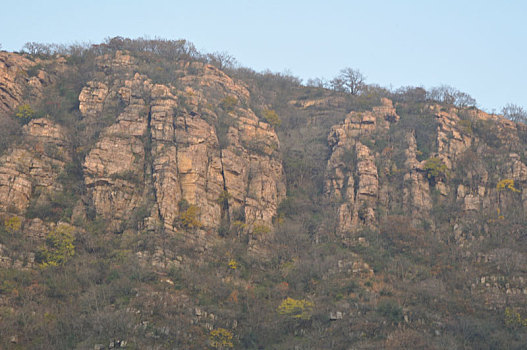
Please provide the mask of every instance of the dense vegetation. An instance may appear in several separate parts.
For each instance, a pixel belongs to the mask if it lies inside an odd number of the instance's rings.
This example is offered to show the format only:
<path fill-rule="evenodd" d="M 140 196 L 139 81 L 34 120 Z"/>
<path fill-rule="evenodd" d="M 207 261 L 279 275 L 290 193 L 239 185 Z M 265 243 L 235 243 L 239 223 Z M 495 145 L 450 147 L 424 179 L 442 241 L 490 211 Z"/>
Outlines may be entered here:
<path fill-rule="evenodd" d="M 40 59 L 57 77 L 40 102 L 31 100 L 0 120 L 0 153 L 5 154 L 21 140 L 21 126 L 40 116 L 48 116 L 69 131 L 73 157 L 58 177 L 63 189 L 52 196 L 35 196 L 25 214 L 4 214 L 0 226 L 0 247 L 12 260 L 23 264 L 0 267 L 0 348 L 93 349 L 95 344 L 143 348 L 338 349 L 499 349 L 522 349 L 527 342 L 527 313 L 524 295 L 494 302 L 473 286 L 481 276 L 501 276 L 504 285 L 515 276 L 524 276 L 527 247 L 526 220 L 519 203 L 523 192 L 520 185 L 503 178 L 499 162 L 512 151 L 525 158 L 527 138 L 516 144 L 504 144 L 491 124 L 468 117 L 476 102 L 468 95 L 446 86 L 428 91 L 418 87 L 408 87 L 393 91 L 365 83 L 359 72 L 347 68 L 331 82 L 311 81 L 305 85 L 296 77 L 238 67 L 228 54 L 200 54 L 189 42 L 181 41 L 112 38 L 99 45 L 78 45 L 67 47 L 29 43 L 24 48 L 28 57 Z M 278 132 L 287 183 L 287 198 L 281 203 L 273 228 L 255 227 L 253 235 L 274 231 L 264 258 L 250 251 L 247 237 L 238 234 L 236 227 L 244 224 L 241 220 L 219 227 L 213 247 L 203 253 L 184 240 L 185 235 L 148 234 L 141 222 L 149 214 L 147 205 L 138 209 L 126 223 L 134 234 L 114 234 L 90 207 L 84 220 L 72 220 L 72 209 L 85 193 L 82 162 L 104 128 L 113 122 L 120 107 L 117 103 L 95 125 L 79 117 L 78 98 L 81 88 L 95 76 L 95 57 L 124 49 L 139 61 L 138 70 L 156 82 L 177 85 L 182 63 L 196 61 L 213 64 L 247 85 L 252 95 L 251 107 Z M 355 243 L 345 242 L 336 231 L 336 204 L 325 195 L 325 172 L 330 151 L 326 140 L 332 126 L 342 122 L 350 111 L 366 111 L 380 104 L 381 97 L 393 100 L 401 120 L 393 128 L 360 140 L 378 153 L 379 170 L 389 163 L 393 172 L 379 174 L 402 193 L 405 183 L 399 168 L 404 168 L 405 134 L 414 130 L 420 161 L 424 161 L 435 202 L 429 216 L 415 220 L 402 210 L 402 195 L 393 197 L 390 205 L 379 212 L 379 227 L 362 227 L 355 235 L 361 239 Z M 463 155 L 461 166 L 450 173 L 435 155 L 437 123 L 427 106 L 438 103 L 444 110 L 457 107 L 465 129 L 478 139 Z M 478 187 L 477 169 L 486 168 L 500 197 L 493 211 L 464 214 L 454 196 L 442 196 L 434 186 L 438 182 Z M 181 231 L 190 232 L 200 228 L 196 207 L 182 201 L 180 217 L 176 219 Z M 40 237 L 27 238 L 23 222 L 29 218 L 37 218 L 57 226 Z M 176 251 L 182 263 L 166 265 L 164 260 L 148 263 L 141 256 L 155 256 L 161 248 Z M 525 112 L 511 104 L 506 111 L 514 121 L 525 122 Z M 50 60 L 57 55 L 64 56 L 70 69 L 57 72 Z M 235 98 L 223 99 L 220 107 L 228 114 L 239 103 Z M 324 105 L 301 109 L 303 101 L 326 100 Z M 36 266 L 25 266 L 33 253 Z M 228 194 L 217 200 L 226 204 Z"/>

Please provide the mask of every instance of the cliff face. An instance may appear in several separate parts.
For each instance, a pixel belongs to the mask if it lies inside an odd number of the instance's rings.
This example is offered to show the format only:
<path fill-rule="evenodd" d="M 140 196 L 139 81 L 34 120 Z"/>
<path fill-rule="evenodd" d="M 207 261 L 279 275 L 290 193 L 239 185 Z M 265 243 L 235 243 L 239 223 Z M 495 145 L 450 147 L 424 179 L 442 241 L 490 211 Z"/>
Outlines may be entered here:
<path fill-rule="evenodd" d="M 517 124 L 498 116 L 489 115 L 477 110 L 446 109 L 436 105 L 429 105 L 420 113 L 429 117 L 426 125 L 400 126 L 401 121 L 390 101 L 384 99 L 383 106 L 364 113 L 352 112 L 342 122 L 332 128 L 327 141 L 331 151 L 326 169 L 325 194 L 337 207 L 337 231 L 345 242 L 351 245 L 362 244 L 365 229 L 379 229 L 384 235 L 402 229 L 410 240 L 411 225 L 431 231 L 458 246 L 464 259 L 470 262 L 466 269 L 471 286 L 471 293 L 485 301 L 485 306 L 492 310 L 522 303 L 527 293 L 524 271 L 518 265 L 526 256 L 518 250 L 507 248 L 508 242 L 522 236 L 523 227 L 509 224 L 527 215 L 526 176 L 525 124 Z M 417 142 L 416 131 L 428 127 L 427 141 L 432 147 L 424 158 L 422 150 L 428 147 L 421 134 L 421 145 Z M 487 245 L 493 247 L 492 240 L 498 240 L 498 247 L 482 252 Z M 406 227 L 400 228 L 399 217 L 406 217 Z M 400 142 L 390 143 L 395 136 Z M 487 271 L 495 271 L 490 276 Z"/>
<path fill-rule="evenodd" d="M 59 126 L 47 119 L 41 118 L 30 121 L 23 129 L 24 142 L 12 149 L 0 158 L 0 210 L 7 212 L 23 213 L 29 205 L 29 201 L 33 198 L 37 199 L 41 195 L 48 195 L 61 190 L 61 185 L 57 180 L 60 170 L 64 168 L 65 164 L 71 160 L 67 146 L 68 142 L 64 130 Z"/>
<path fill-rule="evenodd" d="M 113 103 L 121 107 L 116 122 L 104 130 L 94 149 L 89 152 L 84 163 L 86 183 L 98 214 L 119 223 L 147 201 L 151 206 L 146 220 L 160 224 L 169 231 L 176 230 L 177 220 L 182 213 L 182 203 L 199 208 L 198 220 L 205 229 L 218 227 L 223 219 L 239 216 L 248 224 L 260 223 L 270 225 L 279 203 L 286 195 L 282 167 L 279 157 L 279 141 L 270 125 L 258 119 L 251 109 L 242 107 L 249 102 L 249 91 L 212 66 L 196 64 L 181 67 L 182 78 L 176 87 L 152 83 L 145 75 L 133 74 L 132 58 L 125 59 L 129 66 L 122 65 L 118 60 L 124 56 L 118 55 L 111 63 L 112 69 L 125 70 L 125 80 L 111 79 L 113 71 L 109 72 L 105 81 L 91 82 L 81 91 L 79 108 L 85 118 L 99 118 L 106 105 Z M 226 98 L 231 98 L 238 104 L 227 111 L 221 109 L 221 102 Z M 223 138 L 221 147 L 219 137 Z"/>
<path fill-rule="evenodd" d="M 186 224 L 180 222 L 190 207 L 196 228 L 206 231 L 238 220 L 249 231 L 255 225 L 271 226 L 279 204 L 285 197 L 285 181 L 278 138 L 272 126 L 257 116 L 249 106 L 253 100 L 246 84 L 235 81 L 215 67 L 199 62 L 179 62 L 170 83 L 155 83 L 141 68 L 145 63 L 121 50 L 96 57 L 94 69 L 78 96 L 78 113 L 86 135 L 91 135 L 93 140 L 85 144 L 81 141 L 72 145 L 68 132 L 48 115 L 31 121 L 21 129 L 23 141 L 14 145 L 2 157 L 0 172 L 0 206 L 3 211 L 24 213 L 31 201 L 63 190 L 57 178 L 79 152 L 85 154 L 82 161 L 83 198 L 76 206 L 75 214 L 85 218 L 93 208 L 97 216 L 108 221 L 112 230 L 119 232 L 136 225 L 152 230 L 163 229 L 173 233 Z M 428 104 L 421 113 L 427 116 L 428 144 L 423 150 L 423 137 L 420 126 L 402 125 L 392 101 L 384 98 L 379 106 L 364 112 L 351 111 L 342 122 L 332 127 L 328 136 L 329 156 L 327 161 L 324 191 L 327 198 L 337 206 L 337 231 L 344 236 L 365 227 L 378 227 L 380 216 L 397 208 L 416 222 L 427 219 L 438 204 L 448 202 L 460 206 L 462 213 L 501 210 L 513 199 L 496 185 L 501 180 L 510 179 L 520 188 L 527 180 L 524 149 L 519 147 L 526 127 L 476 110 L 461 110 Z M 46 87 L 54 82 L 58 72 L 66 69 L 65 59 L 32 60 L 16 54 L 0 53 L 0 96 L 4 115 L 12 114 L 26 101 L 38 101 Z M 339 108 L 346 98 L 330 96 L 315 100 L 293 100 L 288 104 L 302 109 Z M 490 170 L 488 162 L 495 149 L 508 146 L 511 151 Z M 522 191 L 520 207 L 527 208 L 526 195 Z M 55 67 L 48 73 L 41 67 Z"/>
<path fill-rule="evenodd" d="M 429 134 L 436 149 L 425 159 L 418 160 L 418 156 L 424 153 L 418 149 L 414 128 L 404 129 L 403 148 L 398 150 L 402 157 L 398 168 L 392 145 L 381 148 L 377 145 L 394 137 L 390 128 L 396 128 L 400 118 L 389 100 L 384 100 L 382 107 L 376 107 L 370 112 L 351 112 L 342 123 L 333 127 L 327 141 L 332 152 L 326 170 L 326 194 L 338 204 L 338 230 L 342 233 L 357 231 L 363 226 L 378 226 L 376 211 L 394 207 L 394 202 L 402 204 L 401 210 L 415 219 L 429 218 L 433 207 L 443 202 L 458 203 L 463 210 L 452 217 L 454 221 L 463 218 L 463 212 L 480 212 L 498 209 L 498 197 L 503 189 L 497 189 L 497 182 L 507 179 L 512 180 L 518 187 L 524 187 L 526 179 L 525 174 L 524 151 L 510 152 L 491 169 L 483 161 L 487 155 L 492 156 L 495 145 L 489 145 L 487 141 L 475 128 L 486 128 L 495 124 L 496 141 L 512 150 L 521 144 L 520 137 L 524 131 L 525 126 L 475 110 L 465 111 L 454 109 L 446 111 L 435 105 L 427 107 L 434 120 L 433 131 Z M 526 197 L 522 195 L 518 205 L 527 209 Z M 463 113 L 463 119 L 458 115 Z"/>
<path fill-rule="evenodd" d="M 20 55 L 7 52 L 0 52 L 0 112 L 7 113 L 12 111 L 24 101 L 30 99 L 38 99 L 41 95 L 42 89 L 49 85 L 53 80 L 53 75 L 38 67 L 45 61 L 39 60 L 33 61 Z"/>
<path fill-rule="evenodd" d="M 334 202 L 341 203 L 338 208 L 338 231 L 342 233 L 364 225 L 371 226 L 377 223 L 375 212 L 380 193 L 378 170 L 375 161 L 375 153 L 360 141 L 362 137 L 370 135 L 376 130 L 389 128 L 391 123 L 395 123 L 399 119 L 391 101 L 385 99 L 382 106 L 374 108 L 373 111 L 364 113 L 352 112 L 348 115 L 342 124 L 333 127 L 328 138 L 331 155 L 327 165 L 326 188 L 326 193 Z"/>
<path fill-rule="evenodd" d="M 133 216 L 150 230 L 164 229 L 174 233 L 181 224 L 181 217 L 190 206 L 196 222 L 194 226 L 207 230 L 219 227 L 222 222 L 241 221 L 249 231 L 253 225 L 271 225 L 279 203 L 285 196 L 285 181 L 281 162 L 279 141 L 273 128 L 247 107 L 250 101 L 249 91 L 213 66 L 197 63 L 181 64 L 181 78 L 173 84 L 165 85 L 153 83 L 147 76 L 139 74 L 133 58 L 121 52 L 98 58 L 96 80 L 88 81 L 78 97 L 82 123 L 95 130 L 103 119 L 108 126 L 104 127 L 83 161 L 84 182 L 86 187 L 85 204 L 94 207 L 97 215 L 109 221 L 113 231 L 123 231 Z M 24 127 L 24 143 L 20 146 L 15 146 L 3 157 L 0 180 L 1 209 L 8 212 L 10 208 L 23 213 L 29 202 L 41 188 L 49 194 L 59 191 L 56 178 L 72 156 L 65 147 L 67 133 L 48 119 L 43 118 L 32 121 Z M 3 93 L 6 108 L 13 110 L 21 103 L 20 90 L 10 72 L 31 65 L 28 59 L 9 57 L 13 63 L 3 80 L 7 93 Z M 231 101 L 231 105 L 223 107 L 224 101 Z M 52 147 L 52 154 L 45 153 Z"/>

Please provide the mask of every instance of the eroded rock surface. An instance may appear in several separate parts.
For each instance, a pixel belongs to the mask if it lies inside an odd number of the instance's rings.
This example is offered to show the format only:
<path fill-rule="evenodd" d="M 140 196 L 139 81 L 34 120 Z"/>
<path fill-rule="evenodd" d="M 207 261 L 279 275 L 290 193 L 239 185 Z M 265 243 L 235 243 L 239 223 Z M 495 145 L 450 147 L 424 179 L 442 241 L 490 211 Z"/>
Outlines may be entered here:
<path fill-rule="evenodd" d="M 95 146 L 88 154 L 84 163 L 86 183 L 97 213 L 112 220 L 114 228 L 118 229 L 139 208 L 148 208 L 150 220 L 170 231 L 177 230 L 182 212 L 190 205 L 198 208 L 198 220 L 204 229 L 218 227 L 223 220 L 241 219 L 250 226 L 256 223 L 270 225 L 279 203 L 285 196 L 284 176 L 279 154 L 279 141 L 272 127 L 258 118 L 252 110 L 239 106 L 249 98 L 249 91 L 213 66 L 193 63 L 192 70 L 196 73 L 183 76 L 180 87 L 153 83 L 148 77 L 137 74 L 125 81 L 106 79 L 112 83 L 90 81 L 80 94 L 80 110 L 85 118 L 95 118 L 105 112 L 106 106 L 115 104 L 111 99 L 116 99 L 121 108 L 114 124 L 105 129 Z M 239 103 L 231 110 L 225 111 L 220 106 L 222 100 L 228 96 L 234 97 Z M 127 70 L 129 59 L 120 66 L 118 62 L 108 63 L 104 68 Z"/>
<path fill-rule="evenodd" d="M 31 120 L 23 129 L 23 136 L 24 142 L 14 147 L 0 158 L 0 211 L 23 212 L 27 207 L 32 196 L 37 188 L 42 193 L 52 193 L 61 190 L 61 185 L 56 179 L 66 163 L 72 159 L 67 147 L 68 143 L 66 133 L 62 127 L 45 118 Z"/>
<path fill-rule="evenodd" d="M 482 210 L 498 213 L 513 205 L 514 201 L 521 197 L 522 205 L 526 208 L 524 191 L 520 190 L 527 181 L 527 168 L 520 153 L 510 152 L 508 156 L 493 160 L 494 169 L 482 160 L 486 157 L 494 157 L 492 148 L 507 144 L 511 150 L 519 144 L 521 135 L 525 135 L 524 126 L 474 109 L 460 110 L 454 108 L 446 109 L 436 105 L 427 106 L 423 111 L 433 123 L 431 136 L 434 141 L 432 151 L 427 159 L 423 159 L 423 153 L 417 142 L 415 129 L 402 129 L 404 139 L 403 150 L 395 150 L 389 143 L 393 131 L 389 131 L 401 120 L 390 100 L 383 99 L 381 106 L 365 112 L 351 112 L 342 123 L 333 127 L 328 137 L 328 142 L 331 152 L 327 166 L 325 188 L 327 196 L 337 204 L 337 226 L 340 233 L 354 232 L 364 226 L 377 226 L 379 208 L 386 209 L 410 216 L 415 224 L 429 220 L 433 209 L 450 202 L 457 202 L 462 210 L 454 221 L 469 213 L 478 213 Z M 497 183 L 503 180 L 514 181 L 518 188 L 497 188 Z M 462 183 L 453 186 L 452 177 L 457 177 Z M 384 149 L 376 146 L 377 141 L 387 145 Z M 398 154 L 404 161 L 394 159 L 394 154 Z M 396 185 L 402 178 L 402 188 Z"/>

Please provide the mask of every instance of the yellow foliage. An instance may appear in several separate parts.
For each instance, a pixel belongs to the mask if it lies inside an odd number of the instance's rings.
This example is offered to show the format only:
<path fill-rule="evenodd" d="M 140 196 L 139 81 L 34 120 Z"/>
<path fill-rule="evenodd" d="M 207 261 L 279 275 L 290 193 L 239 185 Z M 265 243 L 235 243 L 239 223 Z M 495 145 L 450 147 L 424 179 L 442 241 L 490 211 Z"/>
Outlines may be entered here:
<path fill-rule="evenodd" d="M 9 233 L 13 233 L 20 230 L 22 221 L 21 220 L 19 217 L 15 216 L 5 220 L 4 223 L 5 228 Z"/>
<path fill-rule="evenodd" d="M 246 224 L 242 221 L 238 220 L 234 220 L 232 224 L 232 227 L 234 231 L 237 235 L 240 235 L 245 232 L 247 228 L 247 224 Z"/>
<path fill-rule="evenodd" d="M 281 121 L 279 117 L 275 111 L 267 109 L 262 112 L 264 118 L 271 126 L 276 127 L 281 125 Z"/>
<path fill-rule="evenodd" d="M 29 104 L 26 103 L 18 106 L 15 115 L 18 118 L 24 121 L 27 121 L 33 118 L 36 114 Z"/>
<path fill-rule="evenodd" d="M 213 348 L 218 349 L 233 348 L 234 344 L 233 343 L 233 334 L 229 330 L 222 328 L 218 328 L 211 331 L 209 336 L 210 344 Z"/>
<path fill-rule="evenodd" d="M 73 234 L 73 227 L 66 224 L 59 224 L 54 230 L 48 233 L 45 245 L 37 253 L 36 259 L 42 267 L 55 266 L 62 265 L 70 259 L 75 253 L 75 247 L 73 243 L 74 239 Z"/>
<path fill-rule="evenodd" d="M 527 318 L 523 318 L 520 314 L 520 313 L 516 311 L 511 308 L 507 307 L 505 310 L 505 324 L 509 327 L 513 328 L 522 327 L 527 327 Z"/>
<path fill-rule="evenodd" d="M 279 315 L 285 315 L 289 316 L 293 318 L 302 319 L 306 320 L 311 318 L 311 314 L 314 306 L 313 302 L 302 299 L 303 300 L 298 300 L 288 297 L 279 305 L 278 310 Z"/>
<path fill-rule="evenodd" d="M 229 268 L 235 270 L 238 268 L 238 262 L 236 260 L 232 259 L 230 259 L 228 263 Z"/>
<path fill-rule="evenodd" d="M 228 202 L 232 197 L 228 191 L 226 190 L 224 190 L 220 195 L 216 201 L 219 204 L 223 206 L 226 204 L 228 204 Z"/>
<path fill-rule="evenodd" d="M 245 229 L 247 226 L 244 222 L 239 220 L 235 220 L 233 223 L 233 227 L 234 225 L 235 227 L 240 229 L 241 230 Z"/>
<path fill-rule="evenodd" d="M 271 230 L 269 227 L 263 224 L 258 224 L 254 226 L 253 229 L 252 233 L 257 236 L 266 234 L 270 232 Z"/>
<path fill-rule="evenodd" d="M 198 220 L 198 217 L 200 212 L 199 208 L 195 205 L 189 205 L 186 209 L 181 212 L 179 216 L 179 223 L 184 227 L 188 229 L 194 228 L 198 228 L 202 227 L 202 223 Z"/>
<path fill-rule="evenodd" d="M 518 193 L 521 192 L 520 190 L 514 187 L 514 180 L 512 179 L 504 179 L 500 181 L 499 181 L 497 185 L 496 184 L 496 189 L 499 191 L 506 189 L 510 190 L 510 191 Z"/>

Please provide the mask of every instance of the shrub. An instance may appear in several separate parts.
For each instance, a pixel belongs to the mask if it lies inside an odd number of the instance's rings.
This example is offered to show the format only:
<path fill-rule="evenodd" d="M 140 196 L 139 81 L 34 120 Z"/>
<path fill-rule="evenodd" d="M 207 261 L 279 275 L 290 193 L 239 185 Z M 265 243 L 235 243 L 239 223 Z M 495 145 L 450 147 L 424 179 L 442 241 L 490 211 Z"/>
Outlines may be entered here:
<path fill-rule="evenodd" d="M 504 320 L 507 327 L 510 328 L 518 328 L 527 327 L 527 318 L 522 317 L 520 313 L 516 311 L 511 308 L 507 307 L 505 310 Z"/>
<path fill-rule="evenodd" d="M 229 112 L 233 111 L 235 106 L 238 104 L 238 100 L 236 97 L 232 96 L 228 96 L 221 100 L 220 105 L 220 106 L 224 111 Z"/>
<path fill-rule="evenodd" d="M 428 179 L 433 183 L 446 179 L 447 177 L 448 170 L 445 164 L 437 157 L 431 157 L 425 162 L 424 169 L 426 171 Z"/>
<path fill-rule="evenodd" d="M 19 138 L 21 130 L 20 123 L 16 122 L 15 118 L 3 117 L 0 116 L 0 155 L 8 148 L 11 143 Z"/>
<path fill-rule="evenodd" d="M 228 263 L 229 268 L 233 270 L 236 270 L 238 267 L 238 262 L 234 259 L 230 259 Z"/>
<path fill-rule="evenodd" d="M 49 233 L 46 238 L 45 245 L 36 253 L 35 260 L 43 267 L 63 265 L 66 262 L 75 254 L 75 247 L 73 243 L 74 239 L 73 234 L 73 227 L 66 224 L 59 224 L 56 228 Z"/>
<path fill-rule="evenodd" d="M 459 123 L 460 128 L 466 133 L 470 135 L 473 133 L 473 126 L 471 121 L 469 120 L 460 120 Z"/>
<path fill-rule="evenodd" d="M 25 124 L 35 117 L 36 113 L 29 104 L 26 103 L 18 106 L 15 113 L 15 116 Z"/>
<path fill-rule="evenodd" d="M 118 179 L 124 180 L 132 183 L 139 186 L 143 183 L 143 180 L 141 175 L 132 170 L 126 170 L 120 172 L 114 173 L 110 175 L 110 178 L 115 180 Z"/>
<path fill-rule="evenodd" d="M 281 315 L 285 315 L 293 318 L 306 320 L 311 318 L 312 310 L 313 312 L 314 303 L 310 301 L 304 299 L 298 300 L 288 297 L 282 301 L 278 308 L 278 313 Z"/>
<path fill-rule="evenodd" d="M 25 215 L 29 218 L 38 218 L 49 221 L 69 220 L 72 214 L 72 210 L 76 201 L 76 197 L 72 193 L 60 192 L 50 195 L 42 195 L 39 197 L 32 199 Z"/>
<path fill-rule="evenodd" d="M 224 207 L 228 206 L 228 202 L 232 197 L 232 195 L 226 190 L 224 190 L 219 196 L 217 200 L 216 201 L 220 206 Z"/>
<path fill-rule="evenodd" d="M 254 226 L 252 232 L 253 235 L 258 236 L 264 235 L 270 232 L 271 230 L 269 227 L 263 224 L 258 224 Z"/>
<path fill-rule="evenodd" d="M 200 209 L 195 205 L 190 204 L 184 199 L 179 202 L 180 214 L 176 220 L 178 225 L 184 228 L 189 229 L 198 228 L 202 227 L 202 223 L 198 219 L 200 213 Z"/>
<path fill-rule="evenodd" d="M 505 190 L 506 189 L 517 193 L 521 192 L 519 189 L 515 188 L 513 179 L 503 179 L 497 183 L 496 189 L 499 191 Z"/>
<path fill-rule="evenodd" d="M 271 110 L 267 109 L 263 111 L 262 114 L 267 123 L 269 123 L 274 129 L 274 127 L 278 127 L 280 126 L 282 122 L 276 112 L 273 110 Z"/>
<path fill-rule="evenodd" d="M 233 334 L 229 330 L 222 328 L 218 328 L 211 331 L 209 337 L 210 344 L 212 348 L 218 349 L 233 348 L 234 344 L 233 343 Z"/>
<path fill-rule="evenodd" d="M 7 232 L 12 233 L 19 231 L 21 227 L 22 221 L 19 217 L 15 216 L 5 220 L 4 222 L 4 226 Z"/>
<path fill-rule="evenodd" d="M 402 320 L 403 316 L 402 308 L 396 301 L 387 299 L 380 302 L 377 308 L 376 312 L 389 320 L 393 323 L 398 324 Z"/>

